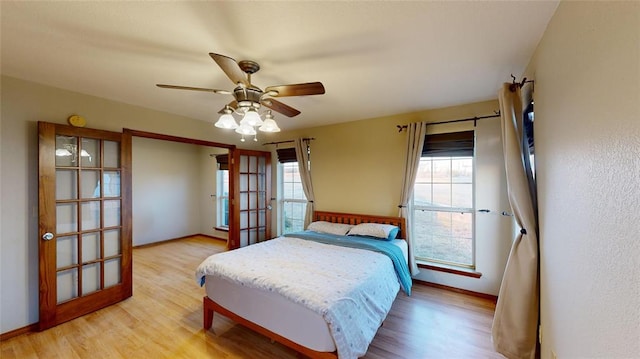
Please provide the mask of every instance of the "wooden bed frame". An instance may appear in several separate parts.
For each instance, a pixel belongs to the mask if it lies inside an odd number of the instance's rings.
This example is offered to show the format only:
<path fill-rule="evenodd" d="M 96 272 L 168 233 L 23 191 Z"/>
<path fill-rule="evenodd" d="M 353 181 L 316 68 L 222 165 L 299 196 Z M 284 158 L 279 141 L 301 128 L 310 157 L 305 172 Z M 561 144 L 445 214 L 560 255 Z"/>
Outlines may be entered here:
<path fill-rule="evenodd" d="M 214 313 L 218 313 L 248 328 L 290 348 L 309 358 L 316 359 L 338 359 L 337 352 L 321 352 L 310 349 L 294 342 L 246 319 L 221 306 L 206 296 L 203 296 L 203 324 L 205 331 L 210 329 L 213 323 Z M 395 225 L 400 228 L 397 238 L 405 239 L 406 231 L 406 222 L 404 218 L 396 217 L 353 214 L 334 212 L 314 211 L 313 221 L 325 221 L 335 223 L 342 223 L 355 225 L 362 223 L 378 223 Z"/>

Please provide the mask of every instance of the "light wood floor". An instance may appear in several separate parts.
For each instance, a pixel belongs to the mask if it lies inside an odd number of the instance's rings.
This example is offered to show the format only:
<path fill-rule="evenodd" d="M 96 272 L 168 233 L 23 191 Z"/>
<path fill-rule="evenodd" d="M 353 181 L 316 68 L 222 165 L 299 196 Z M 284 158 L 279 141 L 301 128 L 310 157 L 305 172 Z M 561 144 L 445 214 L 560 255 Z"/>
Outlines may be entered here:
<path fill-rule="evenodd" d="M 198 264 L 211 254 L 224 250 L 224 242 L 198 236 L 187 239 L 134 249 L 134 296 L 125 301 L 45 331 L 25 334 L 0 343 L 1 359 L 22 358 L 214 358 L 297 358 L 296 353 L 216 314 L 212 330 L 202 330 L 202 299 L 205 291 L 195 283 L 194 272 Z M 365 359 L 422 358 L 504 358 L 492 350 L 490 330 L 495 305 L 489 300 L 415 284 L 411 298 L 399 294 L 386 320 L 371 344 Z"/>

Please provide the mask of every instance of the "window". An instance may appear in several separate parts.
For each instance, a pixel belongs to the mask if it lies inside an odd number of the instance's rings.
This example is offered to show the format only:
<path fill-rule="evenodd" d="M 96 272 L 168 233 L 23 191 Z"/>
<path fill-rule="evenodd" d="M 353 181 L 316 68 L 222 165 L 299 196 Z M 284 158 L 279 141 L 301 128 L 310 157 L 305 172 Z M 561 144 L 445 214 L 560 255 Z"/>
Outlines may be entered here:
<path fill-rule="evenodd" d="M 529 168 L 534 180 L 535 178 L 535 157 L 534 134 L 534 129 L 533 125 L 534 121 L 534 103 L 532 99 L 524 112 L 523 120 L 524 124 L 524 135 L 523 140 L 527 142 L 524 145 L 524 147 L 528 147 L 529 158 L 529 163 L 525 163 L 525 166 Z"/>
<path fill-rule="evenodd" d="M 307 201 L 303 190 L 297 162 L 287 162 L 281 164 L 282 170 L 282 217 L 282 233 L 284 234 L 303 230 L 306 207 Z"/>
<path fill-rule="evenodd" d="M 228 154 L 215 156 L 218 164 L 217 175 L 216 211 L 217 215 L 216 222 L 217 227 L 224 228 L 228 228 L 229 224 L 229 185 Z"/>
<path fill-rule="evenodd" d="M 459 138 L 449 142 L 444 138 L 429 138 L 443 135 L 428 135 L 420 162 L 415 184 L 412 204 L 413 212 L 413 234 L 416 245 L 415 254 L 418 260 L 470 268 L 474 268 L 474 182 L 473 131 L 469 131 L 462 142 Z M 460 147 L 467 147 L 463 151 Z"/>
<path fill-rule="evenodd" d="M 218 188 L 217 203 L 217 223 L 218 227 L 228 228 L 229 224 L 229 170 L 218 170 L 217 177 Z"/>

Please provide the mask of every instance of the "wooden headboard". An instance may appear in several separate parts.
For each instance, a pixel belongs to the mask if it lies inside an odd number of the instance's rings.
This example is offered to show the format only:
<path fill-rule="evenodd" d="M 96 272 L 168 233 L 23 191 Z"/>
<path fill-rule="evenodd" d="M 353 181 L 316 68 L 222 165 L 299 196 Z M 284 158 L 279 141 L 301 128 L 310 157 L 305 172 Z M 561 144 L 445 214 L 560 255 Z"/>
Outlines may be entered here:
<path fill-rule="evenodd" d="M 313 221 L 325 221 L 335 223 L 341 223 L 354 225 L 362 223 L 378 223 L 394 225 L 400 228 L 397 238 L 402 239 L 406 239 L 406 222 L 405 218 L 398 217 L 354 214 L 334 212 L 314 211 Z"/>

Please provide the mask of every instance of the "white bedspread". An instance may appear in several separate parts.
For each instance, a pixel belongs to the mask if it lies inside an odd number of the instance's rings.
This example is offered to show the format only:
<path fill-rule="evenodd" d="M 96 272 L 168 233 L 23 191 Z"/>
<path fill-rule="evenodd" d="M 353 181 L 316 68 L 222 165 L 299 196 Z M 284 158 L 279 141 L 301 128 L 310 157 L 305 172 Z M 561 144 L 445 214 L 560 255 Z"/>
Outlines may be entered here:
<path fill-rule="evenodd" d="M 212 255 L 200 264 L 196 272 L 196 279 L 199 284 L 204 275 L 222 276 L 234 282 L 267 291 L 276 291 L 290 300 L 301 304 L 323 316 L 327 322 L 335 342 L 339 358 L 344 359 L 354 359 L 365 354 L 369 345 L 382 322 L 385 318 L 400 288 L 391 260 L 383 254 L 359 249 L 341 247 L 288 237 L 278 238 L 232 251 Z"/>

